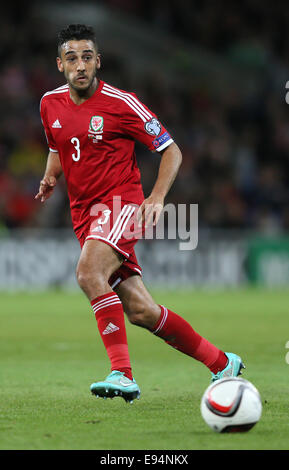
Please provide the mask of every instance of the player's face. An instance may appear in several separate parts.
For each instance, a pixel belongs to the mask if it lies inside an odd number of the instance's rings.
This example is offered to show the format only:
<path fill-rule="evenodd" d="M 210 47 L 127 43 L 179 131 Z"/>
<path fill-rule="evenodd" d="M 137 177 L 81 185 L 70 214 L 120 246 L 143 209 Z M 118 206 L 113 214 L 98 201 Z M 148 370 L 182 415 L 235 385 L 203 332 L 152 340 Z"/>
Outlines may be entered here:
<path fill-rule="evenodd" d="M 57 64 L 59 71 L 64 73 L 65 78 L 70 86 L 77 91 L 85 91 L 89 89 L 94 81 L 97 71 L 100 67 L 100 56 L 96 51 L 94 43 L 89 40 L 70 40 L 61 46 L 61 57 L 57 57 Z"/>

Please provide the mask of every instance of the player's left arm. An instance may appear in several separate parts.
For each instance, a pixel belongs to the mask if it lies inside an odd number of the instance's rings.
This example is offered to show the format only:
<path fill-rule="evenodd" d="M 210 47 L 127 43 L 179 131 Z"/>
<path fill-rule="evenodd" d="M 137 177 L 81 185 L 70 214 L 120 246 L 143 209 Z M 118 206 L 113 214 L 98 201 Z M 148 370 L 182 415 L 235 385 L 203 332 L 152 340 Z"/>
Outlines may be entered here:
<path fill-rule="evenodd" d="M 180 150 L 176 143 L 173 142 L 161 152 L 162 155 L 157 178 L 149 197 L 144 200 L 139 209 L 137 217 L 140 225 L 144 223 L 146 227 L 151 224 L 156 225 L 158 221 L 164 206 L 164 201 L 176 177 L 182 161 L 182 155 Z"/>

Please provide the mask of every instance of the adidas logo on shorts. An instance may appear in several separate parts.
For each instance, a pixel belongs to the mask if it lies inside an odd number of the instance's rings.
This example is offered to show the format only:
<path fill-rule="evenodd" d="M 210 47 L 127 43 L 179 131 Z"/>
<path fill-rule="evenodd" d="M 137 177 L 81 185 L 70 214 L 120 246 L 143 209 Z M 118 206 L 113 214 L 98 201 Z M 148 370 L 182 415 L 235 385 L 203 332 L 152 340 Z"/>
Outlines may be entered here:
<path fill-rule="evenodd" d="M 119 327 L 115 326 L 114 324 L 110 322 L 102 333 L 104 335 L 106 335 L 117 331 L 118 329 L 119 331 Z"/>

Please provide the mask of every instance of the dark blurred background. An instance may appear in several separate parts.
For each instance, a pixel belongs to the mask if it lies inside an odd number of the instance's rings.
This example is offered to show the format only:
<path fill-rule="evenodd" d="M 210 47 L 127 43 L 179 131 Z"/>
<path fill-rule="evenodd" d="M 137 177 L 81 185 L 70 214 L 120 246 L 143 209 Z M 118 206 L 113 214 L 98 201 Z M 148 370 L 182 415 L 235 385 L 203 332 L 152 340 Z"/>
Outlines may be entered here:
<path fill-rule="evenodd" d="M 2 14 L 0 33 L 1 51 L 0 98 L 1 104 L 0 127 L 0 223 L 2 231 L 25 227 L 71 227 L 69 208 L 63 179 L 46 207 L 34 200 L 45 167 L 47 146 L 39 115 L 39 101 L 45 92 L 63 84 L 65 79 L 56 69 L 56 36 L 58 30 L 70 23 L 84 22 L 95 27 L 102 56 L 102 67 L 99 76 L 113 85 L 136 93 L 143 102 L 156 113 L 175 139 L 183 153 L 183 164 L 178 177 L 167 198 L 167 202 L 199 204 L 199 223 L 201 227 L 219 228 L 252 229 L 262 233 L 284 233 L 289 231 L 288 187 L 289 171 L 289 109 L 285 100 L 286 83 L 289 78 L 288 43 L 289 6 L 282 2 L 267 2 L 256 0 L 237 2 L 217 1 L 108 0 L 91 2 L 35 3 L 6 7 Z M 137 155 L 146 195 L 150 192 L 156 176 L 159 158 L 137 143 Z"/>

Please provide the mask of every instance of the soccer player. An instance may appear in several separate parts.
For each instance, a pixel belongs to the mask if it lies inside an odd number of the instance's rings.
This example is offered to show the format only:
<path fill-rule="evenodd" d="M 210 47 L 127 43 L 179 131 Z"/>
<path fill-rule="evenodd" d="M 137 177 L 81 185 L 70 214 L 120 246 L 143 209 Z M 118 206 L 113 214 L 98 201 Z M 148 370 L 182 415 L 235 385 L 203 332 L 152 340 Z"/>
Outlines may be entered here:
<path fill-rule="evenodd" d="M 49 151 L 45 173 L 40 183 L 39 191 L 35 198 L 43 202 L 50 197 L 61 174 L 65 176 L 70 203 L 73 228 L 81 246 L 81 253 L 76 272 L 78 283 L 91 303 L 99 331 L 111 363 L 111 372 L 104 381 L 93 383 L 90 388 L 92 393 L 103 398 L 119 396 L 131 402 L 140 396 L 140 390 L 132 375 L 124 318 L 124 311 L 130 322 L 144 328 L 164 340 L 167 344 L 201 362 L 211 371 L 212 380 L 239 375 L 243 365 L 240 357 L 232 353 L 225 353 L 197 333 L 186 320 L 166 307 L 155 302 L 142 281 L 141 272 L 134 250 L 134 246 L 139 237 L 127 237 L 128 227 L 143 230 L 145 226 L 156 225 L 164 205 L 165 198 L 177 174 L 182 158 L 180 150 L 156 115 L 143 104 L 134 93 L 129 93 L 104 82 L 98 78 L 101 60 L 93 29 L 85 25 L 71 25 L 59 32 L 57 67 L 64 74 L 67 84 L 46 93 L 41 99 L 40 112 L 48 143 Z M 144 144 L 149 150 L 158 152 L 161 156 L 158 175 L 150 195 L 144 198 L 134 151 L 135 139 Z"/>

